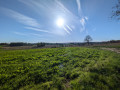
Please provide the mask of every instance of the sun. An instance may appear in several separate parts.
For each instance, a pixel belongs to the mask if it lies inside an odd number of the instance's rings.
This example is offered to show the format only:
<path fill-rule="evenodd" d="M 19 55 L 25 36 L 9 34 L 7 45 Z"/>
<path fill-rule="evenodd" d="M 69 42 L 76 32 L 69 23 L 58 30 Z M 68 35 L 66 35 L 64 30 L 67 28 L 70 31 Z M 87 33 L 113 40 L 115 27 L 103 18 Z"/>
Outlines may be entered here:
<path fill-rule="evenodd" d="M 64 24 L 64 19 L 62 18 L 58 18 L 56 24 L 58 25 L 56 26 L 62 27 Z"/>

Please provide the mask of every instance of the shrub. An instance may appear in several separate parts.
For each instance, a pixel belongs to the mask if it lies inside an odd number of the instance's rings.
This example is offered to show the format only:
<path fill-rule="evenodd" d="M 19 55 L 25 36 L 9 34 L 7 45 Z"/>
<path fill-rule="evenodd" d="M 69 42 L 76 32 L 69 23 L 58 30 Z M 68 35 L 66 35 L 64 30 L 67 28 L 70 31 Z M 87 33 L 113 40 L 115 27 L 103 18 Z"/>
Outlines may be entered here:
<path fill-rule="evenodd" d="M 40 42 L 42 43 L 37 43 L 37 47 L 44 47 L 45 45 L 45 43 Z"/>

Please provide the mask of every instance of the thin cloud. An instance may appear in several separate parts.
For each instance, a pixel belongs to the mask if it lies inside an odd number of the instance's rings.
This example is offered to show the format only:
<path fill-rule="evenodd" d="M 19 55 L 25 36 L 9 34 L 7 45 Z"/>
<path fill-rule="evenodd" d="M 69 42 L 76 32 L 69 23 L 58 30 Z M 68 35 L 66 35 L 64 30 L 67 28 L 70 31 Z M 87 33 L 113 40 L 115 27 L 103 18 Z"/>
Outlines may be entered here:
<path fill-rule="evenodd" d="M 4 13 L 8 16 L 11 17 L 20 23 L 22 23 L 22 24 L 34 27 L 39 27 L 40 26 L 38 22 L 34 19 L 30 17 L 29 17 L 17 12 L 7 8 L 1 8 Z"/>
<path fill-rule="evenodd" d="M 80 0 L 76 0 L 77 5 L 78 7 L 78 11 L 79 15 L 83 13 L 82 12 Z"/>
<path fill-rule="evenodd" d="M 41 0 L 39 1 L 33 0 L 28 0 L 30 1 L 24 0 L 19 0 L 20 2 L 28 6 L 38 13 L 39 14 L 41 15 L 43 13 L 39 12 L 42 11 L 44 13 L 49 13 L 49 15 L 45 17 L 50 18 L 52 18 L 49 16 L 56 16 L 57 14 L 64 13 L 66 16 L 67 14 L 67 18 L 68 16 L 73 18 L 70 19 L 74 18 L 72 19 L 77 19 L 79 18 L 75 15 L 63 5 L 60 1 L 56 0 L 52 0 L 54 1 L 52 2 L 49 0 L 43 1 L 45 0 Z M 48 2 L 46 4 L 46 1 Z"/>
<path fill-rule="evenodd" d="M 63 5 L 60 1 L 56 0 L 55 0 L 56 4 L 57 6 L 58 4 L 59 9 L 60 9 L 66 14 L 70 16 L 74 19 L 78 19 L 79 18 L 75 15 Z"/>
<path fill-rule="evenodd" d="M 29 27 L 25 27 L 26 29 L 30 29 L 36 31 L 49 33 L 53 33 L 52 32 L 45 30 L 37 28 Z"/>
<path fill-rule="evenodd" d="M 40 37 L 44 35 L 42 35 L 33 33 L 29 33 L 32 35 L 39 36 Z"/>
<path fill-rule="evenodd" d="M 28 34 L 21 33 L 19 32 L 12 32 L 15 34 L 24 36 L 28 36 Z"/>
<path fill-rule="evenodd" d="M 80 22 L 81 26 L 82 26 L 80 31 L 84 31 L 85 29 L 86 22 L 88 21 L 88 17 L 86 15 L 85 17 L 82 11 L 81 4 L 80 0 L 76 0 L 76 1 L 78 8 L 78 14 L 80 17 Z"/>
<path fill-rule="evenodd" d="M 51 0 L 20 0 L 18 1 L 24 4 L 30 8 L 34 11 L 38 13 L 39 15 L 43 15 L 47 18 L 52 18 L 49 16 L 52 16 L 56 15 L 56 11 L 55 13 L 56 9 L 57 8 L 54 8 L 58 6 L 54 3 L 54 0 L 53 1 Z M 47 2 L 47 3 L 46 4 L 46 2 Z M 42 12 L 42 13 L 41 14 L 41 12 Z M 49 15 L 48 14 L 49 12 Z"/>
<path fill-rule="evenodd" d="M 88 21 L 88 17 L 84 17 L 80 19 L 80 22 L 82 26 L 81 31 L 84 31 L 85 29 L 86 21 Z"/>
<path fill-rule="evenodd" d="M 36 11 L 40 13 L 38 10 L 40 9 L 44 9 L 45 7 L 42 1 L 30 0 L 17 0 L 20 2 L 30 7 Z"/>
<path fill-rule="evenodd" d="M 80 22 L 82 25 L 83 26 L 86 24 L 85 19 L 86 18 L 82 18 L 80 21 Z"/>
<path fill-rule="evenodd" d="M 86 17 L 85 18 L 88 22 L 88 17 Z"/>
<path fill-rule="evenodd" d="M 15 34 L 25 36 L 32 36 L 30 35 L 35 36 L 41 37 L 43 35 L 32 33 L 26 33 L 16 32 L 12 32 Z"/>

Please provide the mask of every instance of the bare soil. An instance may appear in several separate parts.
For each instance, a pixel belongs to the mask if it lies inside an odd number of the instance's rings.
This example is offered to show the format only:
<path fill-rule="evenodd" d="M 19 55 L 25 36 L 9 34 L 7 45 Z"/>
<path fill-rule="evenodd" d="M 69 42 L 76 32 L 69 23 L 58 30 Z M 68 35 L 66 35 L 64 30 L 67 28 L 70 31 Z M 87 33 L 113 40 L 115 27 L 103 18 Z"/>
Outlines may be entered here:
<path fill-rule="evenodd" d="M 120 49 L 114 48 L 102 48 L 103 50 L 107 50 L 112 51 L 118 53 L 120 53 Z"/>

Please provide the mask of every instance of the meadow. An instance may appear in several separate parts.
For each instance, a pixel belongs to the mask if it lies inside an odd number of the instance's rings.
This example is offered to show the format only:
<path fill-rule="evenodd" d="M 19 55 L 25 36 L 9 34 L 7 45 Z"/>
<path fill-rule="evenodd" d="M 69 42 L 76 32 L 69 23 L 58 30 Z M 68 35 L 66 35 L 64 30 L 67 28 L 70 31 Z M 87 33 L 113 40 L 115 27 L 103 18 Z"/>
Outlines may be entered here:
<path fill-rule="evenodd" d="M 0 90 L 18 90 L 16 89 L 25 90 L 81 90 L 79 89 L 85 90 L 89 89 L 96 90 L 101 90 L 120 89 L 120 54 L 114 52 L 103 50 L 93 48 L 77 47 L 63 47 L 59 48 L 50 48 L 36 49 L 16 50 L 4 50 L 0 49 Z"/>

